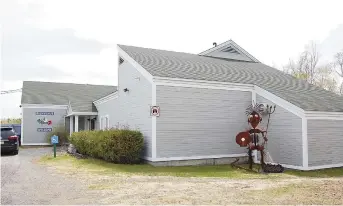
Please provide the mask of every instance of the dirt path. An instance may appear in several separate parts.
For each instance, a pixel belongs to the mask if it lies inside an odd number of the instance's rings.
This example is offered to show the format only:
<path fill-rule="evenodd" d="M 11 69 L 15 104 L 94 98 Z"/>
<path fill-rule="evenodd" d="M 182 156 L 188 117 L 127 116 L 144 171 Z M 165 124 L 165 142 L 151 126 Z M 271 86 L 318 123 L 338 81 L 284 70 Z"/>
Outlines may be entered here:
<path fill-rule="evenodd" d="M 59 175 L 43 166 L 38 165 L 33 163 L 35 159 L 40 157 L 44 154 L 51 153 L 51 148 L 42 148 L 38 149 L 21 149 L 19 155 L 13 156 L 11 155 L 1 156 L 1 205 L 18 205 L 22 204 L 27 205 L 42 205 L 53 204 L 57 205 L 68 204 L 96 204 L 98 193 L 94 193 L 94 191 L 90 191 L 87 186 L 79 182 L 75 179 L 67 176 Z"/>
<path fill-rule="evenodd" d="M 51 148 L 31 152 L 31 148 L 21 152 L 19 156 L 11 156 L 2 158 L 2 178 L 6 179 L 3 185 L 1 198 L 2 204 L 54 204 L 58 205 L 69 204 L 154 204 L 204 204 L 208 205 L 219 204 L 343 204 L 343 178 L 329 179 L 294 178 L 242 180 L 236 180 L 221 178 L 207 178 L 135 176 L 125 174 L 111 175 L 103 175 L 90 173 L 86 171 L 65 168 L 58 168 L 54 166 L 39 165 L 32 162 L 45 153 L 51 152 Z"/>

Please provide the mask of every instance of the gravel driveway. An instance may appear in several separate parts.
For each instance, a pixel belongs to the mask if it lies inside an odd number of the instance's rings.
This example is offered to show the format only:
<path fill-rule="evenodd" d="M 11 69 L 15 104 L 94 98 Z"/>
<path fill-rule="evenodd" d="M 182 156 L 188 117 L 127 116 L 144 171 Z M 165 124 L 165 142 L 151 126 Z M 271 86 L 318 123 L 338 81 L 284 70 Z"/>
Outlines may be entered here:
<path fill-rule="evenodd" d="M 21 204 L 30 205 L 37 204 L 41 205 L 52 204 L 58 205 L 65 204 L 96 204 L 97 194 L 89 190 L 87 186 L 68 176 L 58 175 L 52 171 L 48 170 L 46 167 L 32 163 L 38 158 L 47 153 L 52 153 L 52 148 L 26 148 L 24 149 L 20 149 L 19 155 L 14 156 L 10 155 L 1 155 L 1 205 L 16 205 Z"/>
<path fill-rule="evenodd" d="M 67 165 L 53 166 L 37 164 L 37 160 L 44 154 L 53 153 L 51 148 L 21 149 L 18 156 L 1 156 L 1 204 L 16 205 L 20 204 L 31 205 L 36 204 L 43 205 L 52 204 L 57 205 L 98 204 L 147 204 L 151 205 L 162 204 L 181 204 L 185 205 L 196 204 L 208 205 L 219 204 L 336 204 L 343 204 L 343 178 L 331 179 L 286 178 L 275 180 L 271 179 L 237 180 L 222 178 L 193 178 L 141 176 L 135 176 L 126 174 L 110 175 L 111 176 L 91 173 L 80 168 L 72 169 Z M 288 185 L 295 185 L 295 190 L 291 193 L 284 195 L 278 193 L 271 193 L 273 190 Z"/>

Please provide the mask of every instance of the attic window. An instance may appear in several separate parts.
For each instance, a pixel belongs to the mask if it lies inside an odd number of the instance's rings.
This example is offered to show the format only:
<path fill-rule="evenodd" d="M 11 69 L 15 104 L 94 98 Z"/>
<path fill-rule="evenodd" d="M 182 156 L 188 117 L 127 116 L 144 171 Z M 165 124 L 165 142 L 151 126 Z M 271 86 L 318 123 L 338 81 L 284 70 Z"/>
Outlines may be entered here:
<path fill-rule="evenodd" d="M 225 48 L 220 51 L 225 52 L 231 53 L 238 54 L 240 53 L 233 48 L 229 46 L 230 47 Z"/>
<path fill-rule="evenodd" d="M 123 60 L 120 56 L 119 59 L 119 65 L 120 65 L 124 62 L 124 58 Z"/>

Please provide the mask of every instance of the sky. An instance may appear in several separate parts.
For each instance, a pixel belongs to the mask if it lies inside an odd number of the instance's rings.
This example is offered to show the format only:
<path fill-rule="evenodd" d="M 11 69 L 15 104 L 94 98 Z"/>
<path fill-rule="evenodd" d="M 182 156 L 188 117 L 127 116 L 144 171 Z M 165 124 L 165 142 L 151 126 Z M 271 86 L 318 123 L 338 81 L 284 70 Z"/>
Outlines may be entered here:
<path fill-rule="evenodd" d="M 213 42 L 221 43 L 231 39 L 263 63 L 281 69 L 290 59 L 298 56 L 310 41 L 314 41 L 318 43 L 323 62 L 331 61 L 334 54 L 343 49 L 343 18 L 341 12 L 343 1 L 326 0 L 320 1 L 307 0 L 297 1 L 292 0 L 278 1 L 267 0 L 252 1 L 245 1 L 215 0 L 211 1 L 191 0 L 167 0 L 163 1 L 159 0 L 123 0 L 119 1 L 105 0 L 1 0 L 0 4 L 0 40 L 1 90 L 20 89 L 24 80 L 80 83 L 108 85 L 117 85 L 117 54 L 116 45 L 120 44 L 192 53 L 199 53 L 212 47 Z M 21 93 L 1 95 L 1 118 L 7 118 L 20 117 L 20 106 Z"/>

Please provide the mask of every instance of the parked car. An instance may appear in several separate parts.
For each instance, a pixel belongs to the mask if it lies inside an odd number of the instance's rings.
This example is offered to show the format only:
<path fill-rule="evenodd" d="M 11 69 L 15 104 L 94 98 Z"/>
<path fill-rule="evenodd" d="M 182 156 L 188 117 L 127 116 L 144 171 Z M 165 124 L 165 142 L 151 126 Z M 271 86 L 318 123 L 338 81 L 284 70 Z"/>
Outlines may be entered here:
<path fill-rule="evenodd" d="M 19 138 L 13 127 L 7 126 L 1 126 L 1 152 L 4 153 L 11 153 L 15 155 L 17 155 L 19 152 Z"/>
<path fill-rule="evenodd" d="M 9 127 L 13 127 L 14 130 L 18 137 L 19 145 L 20 147 L 21 145 L 21 124 L 3 124 L 0 126 L 7 127 L 5 126 Z"/>

